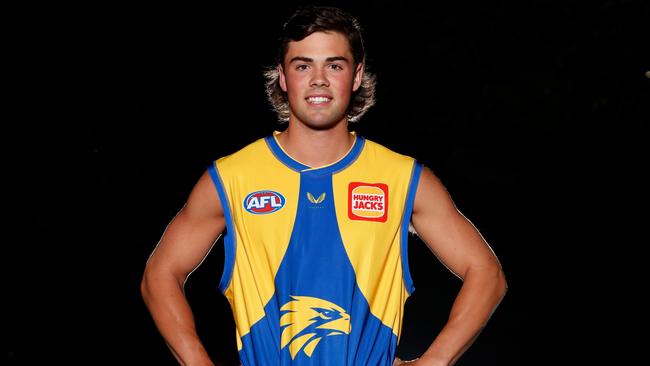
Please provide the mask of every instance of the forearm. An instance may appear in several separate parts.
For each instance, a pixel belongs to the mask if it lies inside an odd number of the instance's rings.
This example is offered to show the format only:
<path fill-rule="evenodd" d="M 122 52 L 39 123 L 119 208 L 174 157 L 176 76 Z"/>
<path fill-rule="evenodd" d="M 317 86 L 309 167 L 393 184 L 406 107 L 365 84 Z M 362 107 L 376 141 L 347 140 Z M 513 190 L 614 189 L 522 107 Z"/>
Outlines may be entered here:
<path fill-rule="evenodd" d="M 183 285 L 172 276 L 168 274 L 155 273 L 154 271 L 148 271 L 144 276 L 141 288 L 143 299 L 153 318 L 157 327 L 173 354 L 181 365 L 196 366 L 214 366 L 196 332 L 195 324 L 192 312 L 183 291 Z"/>
<path fill-rule="evenodd" d="M 466 275 L 462 286 L 452 307 L 448 321 L 426 352 L 422 355 L 421 360 L 424 364 L 432 366 L 445 365 L 453 365 L 475 340 L 504 296 L 507 287 L 505 279 L 500 269 L 494 268 L 469 270 Z"/>

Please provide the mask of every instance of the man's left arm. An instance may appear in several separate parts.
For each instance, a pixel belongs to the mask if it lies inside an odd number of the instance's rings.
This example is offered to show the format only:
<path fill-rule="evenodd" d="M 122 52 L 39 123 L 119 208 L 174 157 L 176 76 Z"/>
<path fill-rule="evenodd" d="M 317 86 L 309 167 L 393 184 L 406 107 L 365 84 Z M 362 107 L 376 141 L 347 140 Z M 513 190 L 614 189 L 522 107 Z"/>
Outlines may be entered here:
<path fill-rule="evenodd" d="M 459 212 L 442 183 L 429 169 L 423 168 L 419 181 L 412 214 L 412 223 L 419 236 L 446 267 L 463 280 L 463 284 L 453 304 L 447 323 L 424 354 L 412 365 L 453 365 L 472 343 L 486 324 L 505 294 L 507 287 L 505 277 L 497 257 L 475 227 Z"/>

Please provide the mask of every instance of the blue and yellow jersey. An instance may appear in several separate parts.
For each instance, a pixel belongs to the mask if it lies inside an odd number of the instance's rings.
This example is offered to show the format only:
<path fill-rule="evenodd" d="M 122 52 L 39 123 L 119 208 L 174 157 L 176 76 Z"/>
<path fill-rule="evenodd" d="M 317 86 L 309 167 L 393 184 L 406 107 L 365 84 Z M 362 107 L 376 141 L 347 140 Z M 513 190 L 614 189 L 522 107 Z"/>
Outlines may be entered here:
<path fill-rule="evenodd" d="M 408 267 L 407 243 L 409 223 L 416 189 L 422 166 L 412 158 L 398 154 L 378 144 L 356 135 L 354 144 L 343 158 L 327 166 L 312 168 L 292 159 L 277 142 L 277 132 L 217 161 L 208 168 L 222 202 L 226 223 L 224 271 L 219 286 L 230 303 L 235 320 L 238 351 L 242 365 L 392 365 L 401 330 L 405 301 L 414 289 Z"/>

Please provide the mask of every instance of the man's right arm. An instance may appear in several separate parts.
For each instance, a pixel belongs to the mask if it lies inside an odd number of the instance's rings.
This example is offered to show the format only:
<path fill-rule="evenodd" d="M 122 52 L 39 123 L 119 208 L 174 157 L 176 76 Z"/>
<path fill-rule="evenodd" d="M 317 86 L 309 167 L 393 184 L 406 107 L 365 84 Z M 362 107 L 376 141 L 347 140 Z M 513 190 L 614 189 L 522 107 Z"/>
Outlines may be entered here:
<path fill-rule="evenodd" d="M 183 365 L 213 365 L 197 334 L 193 315 L 184 293 L 184 284 L 188 276 L 203 260 L 220 234 L 225 228 L 225 220 L 222 207 L 216 190 L 207 171 L 195 185 L 185 205 L 169 224 L 146 265 L 141 285 L 141 293 L 158 329 L 177 360 Z"/>

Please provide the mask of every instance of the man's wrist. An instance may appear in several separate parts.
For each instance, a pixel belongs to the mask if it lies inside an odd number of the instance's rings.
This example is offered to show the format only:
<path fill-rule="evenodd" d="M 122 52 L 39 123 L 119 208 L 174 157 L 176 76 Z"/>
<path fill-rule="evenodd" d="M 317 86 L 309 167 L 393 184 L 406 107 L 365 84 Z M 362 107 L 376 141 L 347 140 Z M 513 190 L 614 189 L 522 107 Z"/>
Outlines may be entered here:
<path fill-rule="evenodd" d="M 422 365 L 431 366 L 450 366 L 451 362 L 448 360 L 444 358 L 437 355 L 433 355 L 424 353 L 420 358 L 419 361 Z"/>

